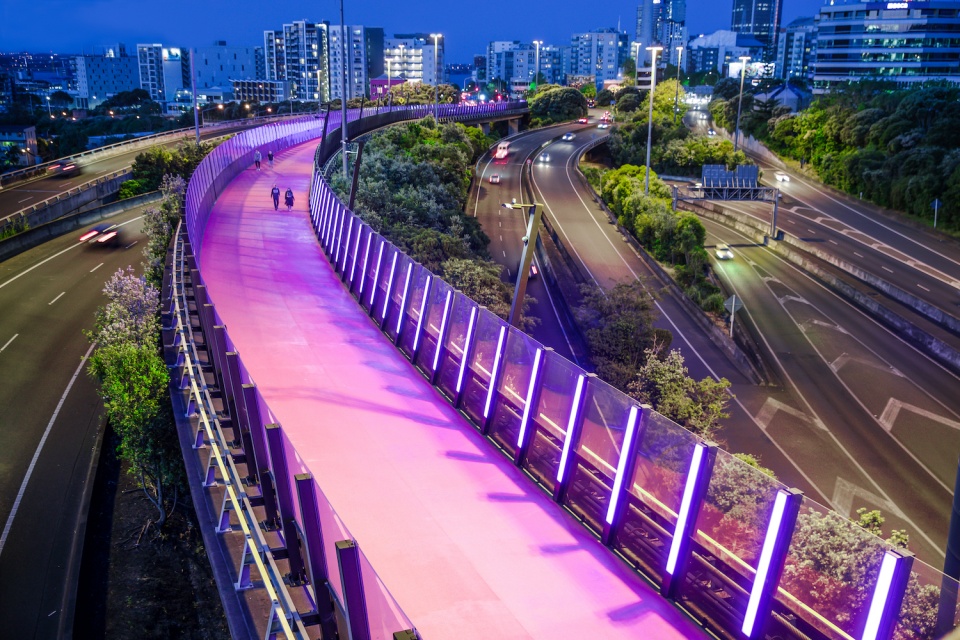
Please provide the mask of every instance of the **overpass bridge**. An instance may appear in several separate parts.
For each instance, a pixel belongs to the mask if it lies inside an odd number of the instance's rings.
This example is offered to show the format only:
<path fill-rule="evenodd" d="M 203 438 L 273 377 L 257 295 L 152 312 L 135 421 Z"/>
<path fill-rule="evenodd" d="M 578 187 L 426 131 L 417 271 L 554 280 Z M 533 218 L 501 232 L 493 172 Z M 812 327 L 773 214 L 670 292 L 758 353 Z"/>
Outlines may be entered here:
<path fill-rule="evenodd" d="M 955 582 L 702 440 L 533 341 L 446 285 L 374 232 L 341 203 L 322 179 L 316 120 L 252 130 L 219 147 L 199 168 L 188 188 L 185 232 L 179 235 L 170 303 L 170 353 L 194 428 L 188 454 L 214 508 L 216 533 L 232 551 L 229 581 L 249 606 L 265 607 L 255 632 L 297 637 L 408 638 L 701 637 L 701 624 L 720 637 L 890 638 L 895 631 L 918 638 L 915 606 L 902 605 L 908 585 L 937 594 L 946 627 L 956 621 Z M 268 194 L 273 183 L 293 187 L 300 201 L 296 212 L 274 212 Z M 275 173 L 250 170 L 255 148 L 277 151 Z M 857 571 L 840 572 L 809 559 L 838 551 Z M 327 137 L 336 137 L 337 113 Z M 819 539 L 807 530 L 821 523 Z"/>

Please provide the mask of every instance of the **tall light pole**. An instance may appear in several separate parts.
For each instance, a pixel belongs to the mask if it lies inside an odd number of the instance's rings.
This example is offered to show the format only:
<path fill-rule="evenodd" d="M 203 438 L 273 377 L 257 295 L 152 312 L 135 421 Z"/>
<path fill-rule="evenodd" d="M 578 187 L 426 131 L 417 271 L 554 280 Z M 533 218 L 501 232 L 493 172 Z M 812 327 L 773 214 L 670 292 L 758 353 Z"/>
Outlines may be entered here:
<path fill-rule="evenodd" d="M 439 92 L 440 75 L 438 53 L 438 42 L 442 35 L 438 33 L 431 33 L 430 36 L 434 41 L 435 85 L 435 105 L 434 114 L 435 120 L 438 120 Z"/>
<path fill-rule="evenodd" d="M 387 92 L 389 97 L 391 94 L 391 84 L 392 80 L 391 71 L 391 59 L 387 57 L 388 77 Z"/>
<path fill-rule="evenodd" d="M 543 205 L 539 203 L 520 204 L 514 202 L 501 204 L 502 208 L 528 210 L 528 221 L 526 234 L 523 238 L 523 247 L 520 265 L 509 317 L 509 324 L 519 328 L 531 262 L 538 235 L 541 215 L 540 211 Z"/>
<path fill-rule="evenodd" d="M 740 56 L 739 59 L 741 62 L 741 76 L 740 89 L 738 101 L 738 107 L 735 132 L 734 147 L 735 153 L 738 149 L 739 143 L 739 128 L 741 113 L 743 91 L 745 75 L 746 64 L 751 58 L 748 56 Z"/>
<path fill-rule="evenodd" d="M 653 107 L 657 73 L 656 71 L 657 55 L 662 49 L 662 47 L 654 46 L 645 49 L 652 52 L 651 81 L 651 88 L 649 94 L 648 136 L 647 140 L 646 159 L 645 195 L 649 196 L 650 171 L 652 136 L 652 129 Z"/>
<path fill-rule="evenodd" d="M 539 71 L 540 67 L 539 62 L 539 51 L 540 47 L 544 42 L 540 40 L 534 40 L 533 42 L 535 45 L 535 71 L 534 82 L 535 88 L 539 86 Z"/>
<path fill-rule="evenodd" d="M 677 83 L 675 95 L 674 116 L 674 125 L 676 123 L 678 112 L 678 101 L 682 63 L 683 46 L 677 46 L 676 49 L 678 51 L 677 74 Z"/>
<path fill-rule="evenodd" d="M 348 143 L 347 130 L 347 49 L 346 32 L 344 20 L 344 5 L 343 0 L 340 0 L 340 26 L 342 63 L 341 86 L 342 91 L 341 102 L 341 148 L 343 159 L 344 180 L 346 184 L 350 178 L 348 168 L 347 143 Z"/>
<path fill-rule="evenodd" d="M 199 147 L 201 143 L 200 134 L 200 118 L 196 85 L 195 57 L 196 55 L 195 49 L 190 49 L 190 56 L 191 90 L 192 95 L 195 120 L 195 129 L 196 145 Z"/>
<path fill-rule="evenodd" d="M 53 117 L 51 111 L 51 100 L 50 96 L 46 96 L 46 100 L 48 109 L 48 116 L 52 119 Z"/>

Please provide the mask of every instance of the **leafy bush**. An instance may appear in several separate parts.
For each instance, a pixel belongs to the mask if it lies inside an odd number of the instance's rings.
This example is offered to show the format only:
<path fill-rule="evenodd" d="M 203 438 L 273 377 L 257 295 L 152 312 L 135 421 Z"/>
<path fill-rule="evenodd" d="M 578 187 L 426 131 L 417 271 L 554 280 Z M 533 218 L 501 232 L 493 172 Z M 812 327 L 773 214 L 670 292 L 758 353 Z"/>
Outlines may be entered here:
<path fill-rule="evenodd" d="M 121 183 L 118 193 L 118 199 L 123 200 L 145 193 L 143 186 L 139 180 L 131 179 Z"/>
<path fill-rule="evenodd" d="M 543 125 L 572 120 L 579 118 L 587 114 L 587 100 L 583 93 L 571 87 L 563 87 L 549 86 L 537 92 L 534 96 L 528 99 L 531 120 Z"/>

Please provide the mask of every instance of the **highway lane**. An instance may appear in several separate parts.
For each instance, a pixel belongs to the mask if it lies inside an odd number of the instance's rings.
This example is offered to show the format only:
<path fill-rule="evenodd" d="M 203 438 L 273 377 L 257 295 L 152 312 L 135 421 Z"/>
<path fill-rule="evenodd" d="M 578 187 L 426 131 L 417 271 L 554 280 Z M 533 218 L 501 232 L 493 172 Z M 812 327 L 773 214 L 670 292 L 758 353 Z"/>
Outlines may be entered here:
<path fill-rule="evenodd" d="M 92 328 L 95 310 L 104 300 L 101 292 L 104 282 L 120 268 L 130 265 L 139 270 L 145 238 L 140 231 L 139 210 L 130 210 L 112 220 L 124 224 L 124 244 L 114 249 L 78 245 L 79 230 L 0 263 L 0 386 L 0 590 L 0 625 L 6 637 L 56 637 L 62 633 L 66 572 L 80 554 L 73 541 L 86 516 L 81 511 L 81 501 L 93 450 L 102 422 L 101 407 L 94 382 L 86 372 L 85 359 L 91 348 L 81 331 Z"/>
<path fill-rule="evenodd" d="M 573 142 L 556 141 L 544 149 L 552 155 L 549 163 L 534 162 L 532 169 L 534 196 L 546 205 L 546 213 L 554 223 L 566 246 L 580 263 L 581 269 L 607 288 L 625 279 L 640 277 L 657 291 L 661 288 L 645 264 L 624 241 L 574 175 L 574 160 L 581 148 L 602 133 L 593 126 L 572 126 L 565 128 L 531 132 L 513 140 L 512 152 L 522 158 L 540 147 L 543 142 L 558 136 L 568 129 L 578 131 Z M 725 429 L 722 436 L 730 451 L 758 454 L 765 464 L 777 468 L 785 482 L 809 492 L 815 492 L 814 485 L 765 433 L 763 421 L 774 423 L 794 419 L 792 412 L 800 412 L 786 390 L 765 387 L 761 392 L 742 374 L 668 293 L 659 292 L 657 304 L 660 310 L 657 326 L 669 329 L 674 335 L 673 346 L 683 353 L 692 375 L 701 378 L 706 376 L 725 377 L 731 380 L 736 397 L 732 403 L 730 424 L 744 425 L 737 429 Z M 513 243 L 519 247 L 519 234 Z M 825 503 L 828 497 L 816 495 Z M 496 169 L 503 175 L 502 164 Z"/>
<path fill-rule="evenodd" d="M 710 242 L 731 243 L 736 258 L 730 261 L 715 261 L 716 272 L 747 305 L 738 316 L 754 323 L 773 359 L 801 401 L 802 419 L 797 424 L 768 428 L 769 435 L 787 444 L 793 458 L 801 460 L 819 486 L 832 491 L 833 506 L 849 516 L 857 507 L 880 508 L 888 519 L 884 530 L 904 528 L 911 534 L 911 547 L 924 560 L 935 566 L 942 561 L 956 465 L 956 451 L 960 450 L 960 400 L 956 393 L 960 380 L 787 261 L 735 231 L 706 220 Z"/>
<path fill-rule="evenodd" d="M 778 211 L 778 225 L 784 231 L 819 249 L 833 254 L 897 286 L 903 290 L 955 316 L 960 316 L 960 243 L 937 235 L 908 222 L 882 213 L 878 207 L 829 189 L 801 175 L 788 171 L 789 181 L 777 181 L 774 174 L 780 169 L 763 160 L 755 159 L 764 172 L 762 183 L 779 188 L 785 197 Z M 770 205 L 743 203 L 725 203 L 729 208 L 752 216 L 769 225 L 772 213 Z M 702 133 L 711 125 L 709 115 L 701 112 L 690 112 L 686 121 L 691 128 Z"/>
<path fill-rule="evenodd" d="M 15 183 L 0 190 L 0 219 L 28 207 L 94 179 L 131 166 L 137 155 L 145 151 L 145 148 L 132 151 L 128 151 L 90 161 L 79 160 L 80 173 L 74 176 L 62 177 L 52 176 Z M 240 127 L 218 129 L 201 133 L 201 139 L 213 138 L 243 130 L 256 125 L 245 125 Z M 161 145 L 168 148 L 174 148 L 183 140 L 193 140 L 192 136 Z"/>

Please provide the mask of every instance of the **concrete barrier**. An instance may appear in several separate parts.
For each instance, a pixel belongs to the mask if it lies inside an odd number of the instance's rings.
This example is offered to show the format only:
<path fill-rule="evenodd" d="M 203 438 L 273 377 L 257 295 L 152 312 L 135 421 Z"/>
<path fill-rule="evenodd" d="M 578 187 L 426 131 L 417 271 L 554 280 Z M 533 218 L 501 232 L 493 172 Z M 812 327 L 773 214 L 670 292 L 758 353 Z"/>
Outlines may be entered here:
<path fill-rule="evenodd" d="M 54 220 L 0 241 L 0 262 L 40 245 L 49 240 L 77 230 L 84 226 L 107 219 L 132 208 L 161 200 L 162 194 L 158 191 L 116 202 Z"/>

